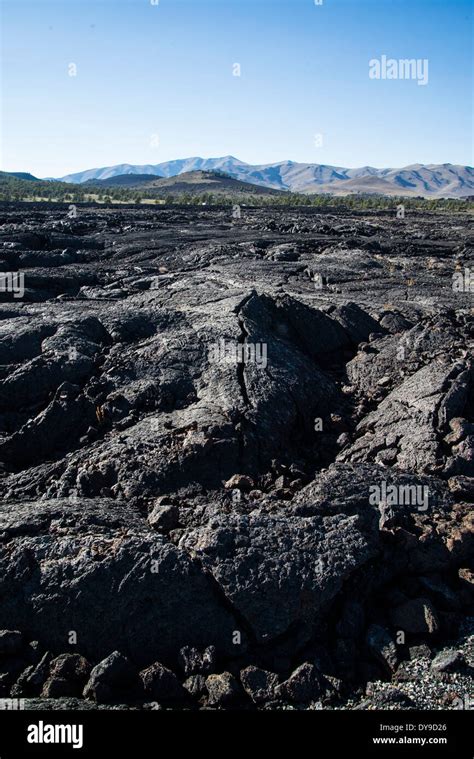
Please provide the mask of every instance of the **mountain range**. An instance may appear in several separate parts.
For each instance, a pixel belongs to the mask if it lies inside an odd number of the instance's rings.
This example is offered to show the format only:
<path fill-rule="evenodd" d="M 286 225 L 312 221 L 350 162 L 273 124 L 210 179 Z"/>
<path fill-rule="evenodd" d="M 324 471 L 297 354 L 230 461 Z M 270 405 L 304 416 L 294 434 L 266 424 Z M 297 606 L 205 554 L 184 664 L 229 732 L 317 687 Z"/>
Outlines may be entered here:
<path fill-rule="evenodd" d="M 288 161 L 270 164 L 254 165 L 246 163 L 232 156 L 216 158 L 206 158 L 196 157 L 174 160 L 157 164 L 138 165 L 124 164 L 91 169 L 61 177 L 60 181 L 79 184 L 97 180 L 109 180 L 130 175 L 149 175 L 159 178 L 167 178 L 190 172 L 203 171 L 214 171 L 223 172 L 233 179 L 274 190 L 308 193 L 329 193 L 337 195 L 360 193 L 371 193 L 402 196 L 446 197 L 457 198 L 474 195 L 474 169 L 469 166 L 449 164 L 414 164 L 401 168 L 376 168 L 369 166 L 354 168 Z"/>
<path fill-rule="evenodd" d="M 150 196 L 165 196 L 171 194 L 187 193 L 193 195 L 205 193 L 237 195 L 241 194 L 264 195 L 272 195 L 281 194 L 280 192 L 267 187 L 235 179 L 225 174 L 208 171 L 197 170 L 185 172 L 169 177 L 160 177 L 148 174 L 123 174 L 105 179 L 88 180 L 87 186 L 95 186 L 103 191 L 110 187 L 119 187 L 150 192 Z"/>

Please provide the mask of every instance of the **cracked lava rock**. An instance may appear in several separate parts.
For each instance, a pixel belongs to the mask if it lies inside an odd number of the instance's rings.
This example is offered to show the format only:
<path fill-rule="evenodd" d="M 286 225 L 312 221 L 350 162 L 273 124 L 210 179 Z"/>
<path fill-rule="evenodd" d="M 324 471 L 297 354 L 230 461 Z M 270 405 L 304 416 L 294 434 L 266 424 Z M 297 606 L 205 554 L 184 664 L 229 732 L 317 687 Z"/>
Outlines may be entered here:
<path fill-rule="evenodd" d="M 226 208 L 83 207 L 75 220 L 58 204 L 3 204 L 1 212 L 0 271 L 22 275 L 24 293 L 0 292 L 0 698 L 24 698 L 28 708 L 114 708 L 117 704 L 142 708 L 274 709 L 343 708 L 464 708 L 472 697 L 474 436 L 473 293 L 453 288 L 453 274 L 474 267 L 473 234 L 468 215 L 411 212 L 403 222 L 387 212 L 321 212 L 315 209 L 245 208 L 237 221 Z"/>

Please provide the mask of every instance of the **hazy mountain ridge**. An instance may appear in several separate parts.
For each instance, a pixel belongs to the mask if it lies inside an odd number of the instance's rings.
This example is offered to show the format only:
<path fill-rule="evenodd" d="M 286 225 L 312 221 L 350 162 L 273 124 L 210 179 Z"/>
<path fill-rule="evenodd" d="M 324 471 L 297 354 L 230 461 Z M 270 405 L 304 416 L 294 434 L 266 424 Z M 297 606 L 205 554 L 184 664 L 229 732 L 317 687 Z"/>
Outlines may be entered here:
<path fill-rule="evenodd" d="M 27 172 L 6 172 L 0 171 L 0 175 L 3 177 L 10 177 L 22 180 L 29 181 L 42 181 L 38 179 L 38 178 Z"/>
<path fill-rule="evenodd" d="M 238 180 L 225 174 L 200 170 L 193 170 L 173 175 L 169 177 L 162 177 L 146 174 L 125 174 L 103 179 L 90 180 L 88 184 L 102 189 L 109 187 L 124 187 L 150 191 L 152 196 L 168 195 L 174 193 L 188 193 L 192 195 L 208 192 L 219 194 L 240 194 L 245 193 L 261 195 L 279 194 L 280 192 L 264 186 Z"/>
<path fill-rule="evenodd" d="M 273 164 L 251 165 L 231 156 L 216 158 L 194 157 L 174 160 L 154 165 L 135 165 L 127 164 L 91 169 L 62 177 L 61 181 L 80 183 L 96 180 L 103 180 L 129 174 L 148 175 L 167 178 L 194 171 L 223 171 L 235 179 L 272 189 L 306 193 L 327 192 L 338 194 L 346 192 L 380 192 L 381 187 L 386 194 L 407 195 L 419 195 L 431 197 L 461 197 L 474 194 L 474 171 L 473 167 L 450 164 L 415 164 L 400 168 L 377 168 L 369 166 L 352 168 L 288 161 Z M 367 177 L 374 179 L 372 191 Z"/>

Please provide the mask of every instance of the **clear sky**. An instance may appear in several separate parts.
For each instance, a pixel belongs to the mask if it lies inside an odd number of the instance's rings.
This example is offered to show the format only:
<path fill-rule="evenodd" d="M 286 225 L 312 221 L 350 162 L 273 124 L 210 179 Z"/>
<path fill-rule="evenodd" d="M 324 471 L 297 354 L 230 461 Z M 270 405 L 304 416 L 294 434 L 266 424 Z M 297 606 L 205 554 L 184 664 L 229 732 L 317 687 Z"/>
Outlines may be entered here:
<path fill-rule="evenodd" d="M 44 178 L 117 163 L 150 164 L 192 156 L 211 157 L 233 155 L 252 164 L 287 160 L 348 166 L 398 167 L 417 162 L 473 164 L 472 0 L 324 0 L 321 6 L 313 0 L 158 0 L 87 0 L 3 0 L 2 91 L 2 169 L 9 171 L 27 171 Z M 397 59 L 410 58 L 429 60 L 429 82 L 423 87 L 414 80 L 370 80 L 369 60 L 383 55 Z M 233 76 L 233 64 L 240 64 L 241 76 Z M 70 76 L 72 62 L 77 68 L 77 76 Z M 322 134 L 322 146 L 314 137 Z"/>

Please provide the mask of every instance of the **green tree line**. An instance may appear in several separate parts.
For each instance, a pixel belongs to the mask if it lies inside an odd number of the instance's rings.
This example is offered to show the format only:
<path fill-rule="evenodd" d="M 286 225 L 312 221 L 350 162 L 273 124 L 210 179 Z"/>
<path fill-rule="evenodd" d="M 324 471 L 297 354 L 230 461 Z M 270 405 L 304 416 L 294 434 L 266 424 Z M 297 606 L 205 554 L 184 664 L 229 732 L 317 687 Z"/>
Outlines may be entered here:
<path fill-rule="evenodd" d="M 22 179 L 0 172 L 0 201 L 33 201 L 37 199 L 67 203 L 83 203 L 97 200 L 102 203 L 123 203 L 138 204 L 146 201 L 169 205 L 220 206 L 232 206 L 236 204 L 257 207 L 275 206 L 288 207 L 329 208 L 357 210 L 392 210 L 401 203 L 406 210 L 469 212 L 474 211 L 474 201 L 460 199 L 437 199 L 390 197 L 385 196 L 356 194 L 347 196 L 333 196 L 325 194 L 314 194 L 308 195 L 289 192 L 270 194 L 225 193 L 215 192 L 196 193 L 188 192 L 165 194 L 157 188 L 141 189 L 109 186 L 106 190 L 93 184 L 72 184 L 54 181 Z"/>

